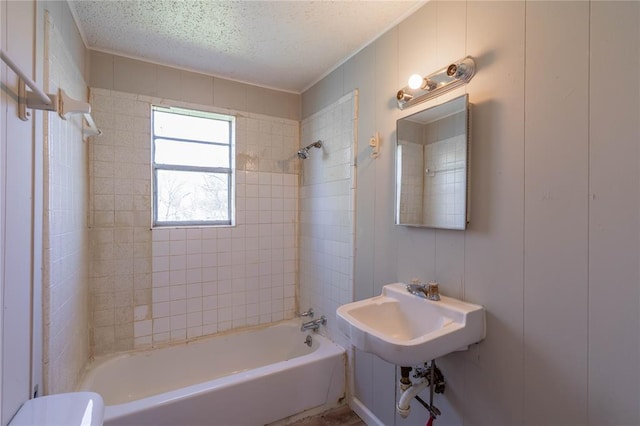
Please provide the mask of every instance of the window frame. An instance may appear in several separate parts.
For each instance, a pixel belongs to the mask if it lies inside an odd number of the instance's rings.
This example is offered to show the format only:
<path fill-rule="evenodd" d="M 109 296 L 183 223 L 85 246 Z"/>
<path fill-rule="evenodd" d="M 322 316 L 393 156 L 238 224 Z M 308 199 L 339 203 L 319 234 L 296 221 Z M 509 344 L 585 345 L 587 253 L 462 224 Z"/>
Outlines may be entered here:
<path fill-rule="evenodd" d="M 152 180 L 152 228 L 179 227 L 204 227 L 208 226 L 225 227 L 235 226 L 235 147 L 236 117 L 231 115 L 199 110 L 159 105 L 151 105 L 151 158 Z M 228 220 L 158 221 L 158 170 L 228 174 L 227 209 Z M 185 138 L 169 137 L 155 135 L 155 111 L 203 118 L 227 122 L 229 129 L 229 138 L 228 143 L 204 141 Z M 194 166 L 181 164 L 172 164 L 156 163 L 156 140 L 162 140 L 229 147 L 228 161 L 229 167 Z"/>

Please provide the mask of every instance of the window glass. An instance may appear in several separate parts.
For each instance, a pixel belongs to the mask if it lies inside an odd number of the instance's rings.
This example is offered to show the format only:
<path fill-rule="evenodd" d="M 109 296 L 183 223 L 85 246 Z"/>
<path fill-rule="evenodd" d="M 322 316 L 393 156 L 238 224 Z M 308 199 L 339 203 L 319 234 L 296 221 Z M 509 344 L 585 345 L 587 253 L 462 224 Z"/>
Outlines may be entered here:
<path fill-rule="evenodd" d="M 234 171 L 232 165 L 234 142 L 235 117 L 178 108 L 153 107 L 152 113 L 153 127 L 152 143 L 153 159 L 154 212 L 154 226 L 223 225 L 232 225 L 234 221 L 233 214 L 234 197 L 233 184 Z"/>
<path fill-rule="evenodd" d="M 205 143 L 193 143 L 181 141 L 161 139 L 155 139 L 155 160 L 157 164 L 174 165 L 179 165 L 203 167 L 228 167 L 230 148 L 228 145 L 220 145 Z"/>
<path fill-rule="evenodd" d="M 158 188 L 157 199 L 158 212 L 157 217 L 158 222 L 176 222 L 223 221 L 228 219 L 227 214 L 229 207 L 229 178 L 228 174 L 218 173 L 209 173 L 167 170 L 158 170 L 157 175 Z"/>
<path fill-rule="evenodd" d="M 230 131 L 229 121 L 193 116 L 171 112 L 156 110 L 154 113 L 154 135 L 158 137 L 173 138 L 192 140 L 224 143 L 228 144 Z"/>

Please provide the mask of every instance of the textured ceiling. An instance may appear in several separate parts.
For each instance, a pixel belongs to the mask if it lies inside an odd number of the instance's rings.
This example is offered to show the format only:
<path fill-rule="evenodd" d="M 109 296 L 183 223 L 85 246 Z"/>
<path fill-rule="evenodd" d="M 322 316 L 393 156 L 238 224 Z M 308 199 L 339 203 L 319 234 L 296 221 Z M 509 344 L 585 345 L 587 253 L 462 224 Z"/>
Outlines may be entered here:
<path fill-rule="evenodd" d="M 424 1 L 210 1 L 169 0 L 135 1 L 71 0 L 70 4 L 88 48 L 108 52 L 263 86 L 299 93 L 422 4 Z"/>

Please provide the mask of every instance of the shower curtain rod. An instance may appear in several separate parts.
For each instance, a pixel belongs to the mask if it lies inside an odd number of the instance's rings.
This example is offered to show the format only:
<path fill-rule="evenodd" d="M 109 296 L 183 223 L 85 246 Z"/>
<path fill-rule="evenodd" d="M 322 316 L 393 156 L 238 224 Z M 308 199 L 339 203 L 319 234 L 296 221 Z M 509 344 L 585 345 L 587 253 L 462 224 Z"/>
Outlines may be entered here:
<path fill-rule="evenodd" d="M 36 83 L 24 73 L 20 67 L 0 48 L 0 59 L 19 77 L 18 92 L 18 115 L 21 120 L 26 121 L 29 119 L 30 113 L 25 110 L 28 108 L 49 111 L 56 111 L 64 120 L 68 114 L 82 113 L 88 127 L 83 126 L 83 136 L 93 136 L 102 134 L 102 131 L 98 129 L 90 113 L 91 109 L 90 104 L 69 98 L 63 90 L 59 88 L 59 95 L 54 95 L 48 94 L 38 87 Z M 31 91 L 26 90 L 25 85 L 29 87 Z"/>

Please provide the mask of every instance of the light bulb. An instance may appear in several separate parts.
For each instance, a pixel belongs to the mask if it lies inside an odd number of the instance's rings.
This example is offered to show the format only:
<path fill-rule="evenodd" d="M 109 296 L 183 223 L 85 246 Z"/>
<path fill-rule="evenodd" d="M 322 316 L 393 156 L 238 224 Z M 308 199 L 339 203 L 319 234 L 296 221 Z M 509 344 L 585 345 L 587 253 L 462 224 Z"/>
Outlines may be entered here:
<path fill-rule="evenodd" d="M 414 74 L 409 77 L 408 84 L 408 86 L 412 89 L 417 89 L 421 87 L 422 87 L 424 78 L 418 74 Z"/>

